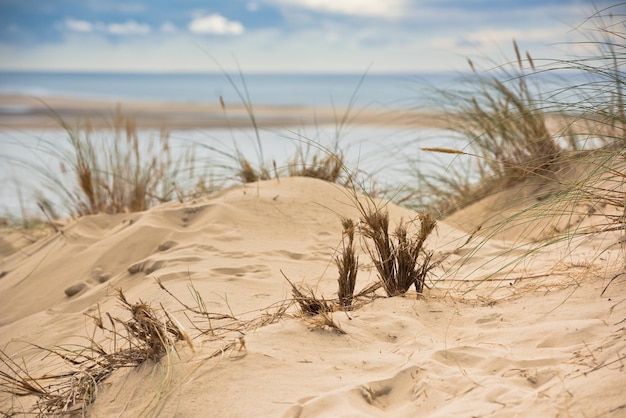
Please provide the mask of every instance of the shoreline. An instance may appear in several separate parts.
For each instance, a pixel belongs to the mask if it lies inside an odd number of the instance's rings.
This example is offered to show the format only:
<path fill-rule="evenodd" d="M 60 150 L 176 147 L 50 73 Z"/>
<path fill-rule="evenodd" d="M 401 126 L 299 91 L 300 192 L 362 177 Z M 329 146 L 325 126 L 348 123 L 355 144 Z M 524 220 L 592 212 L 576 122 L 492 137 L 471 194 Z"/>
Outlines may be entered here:
<path fill-rule="evenodd" d="M 252 124 L 246 108 L 242 105 L 227 105 L 224 111 L 220 104 L 169 102 L 113 101 L 60 97 L 47 97 L 43 99 L 29 96 L 0 94 L 0 130 L 13 129 L 63 129 L 56 117 L 73 127 L 88 125 L 95 129 L 109 128 L 114 124 L 116 112 L 120 109 L 122 117 L 134 119 L 136 126 L 141 129 L 159 128 L 178 129 L 223 128 L 251 128 Z M 259 105 L 253 105 L 254 117 L 259 128 L 272 128 L 337 124 L 348 112 L 347 125 L 365 125 L 428 128 L 443 128 L 445 124 L 444 113 L 434 111 L 397 109 L 335 109 L 328 107 L 306 107 Z"/>

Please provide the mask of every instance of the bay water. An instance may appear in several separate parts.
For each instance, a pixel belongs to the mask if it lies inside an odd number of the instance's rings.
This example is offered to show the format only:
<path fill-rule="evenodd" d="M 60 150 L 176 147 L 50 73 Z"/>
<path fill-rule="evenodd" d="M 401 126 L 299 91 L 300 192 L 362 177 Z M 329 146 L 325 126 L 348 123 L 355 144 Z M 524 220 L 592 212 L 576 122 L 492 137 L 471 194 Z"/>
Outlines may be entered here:
<path fill-rule="evenodd" d="M 394 110 L 421 108 L 431 99 L 434 89 L 458 89 L 464 77 L 456 73 L 391 74 L 236 74 L 203 73 L 177 74 L 21 72 L 0 72 L 0 94 L 18 94 L 39 97 L 68 97 L 117 101 L 205 103 L 218 104 L 221 96 L 227 104 L 240 104 L 243 99 L 257 106 L 267 105 L 320 107 L 351 108 L 356 111 L 363 108 Z M 421 152 L 420 147 L 464 147 L 463 142 L 449 132 L 433 129 L 387 126 L 323 126 L 282 129 L 262 129 L 258 134 L 252 129 L 213 129 L 175 130 L 169 133 L 174 160 L 192 148 L 201 173 L 222 179 L 230 175 L 219 169 L 235 165 L 231 157 L 239 152 L 254 164 L 270 167 L 275 163 L 279 167 L 285 166 L 299 149 L 308 148 L 310 152 L 319 152 L 319 147 L 333 150 L 336 144 L 344 151 L 348 169 L 369 174 L 368 180 L 374 188 L 392 190 L 416 187 L 417 178 L 411 173 L 416 170 L 433 174 L 444 172 L 457 158 Z M 27 214 L 38 214 L 36 193 L 40 193 L 64 209 L 48 187 L 50 178 L 60 175 L 62 161 L 50 156 L 50 147 L 67 151 L 67 134 L 59 130 L 9 130 L 0 128 L 0 216 L 20 217 L 25 210 Z M 159 131 L 141 130 L 138 137 L 145 147 L 159 139 Z M 91 134 L 94 140 L 111 140 L 110 131 Z"/>

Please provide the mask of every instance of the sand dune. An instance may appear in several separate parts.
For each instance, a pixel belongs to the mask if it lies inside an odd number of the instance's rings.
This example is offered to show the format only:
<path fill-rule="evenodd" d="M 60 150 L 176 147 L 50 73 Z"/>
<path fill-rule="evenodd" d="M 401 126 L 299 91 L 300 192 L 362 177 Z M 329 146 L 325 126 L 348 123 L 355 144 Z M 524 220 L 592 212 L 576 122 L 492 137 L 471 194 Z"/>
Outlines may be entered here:
<path fill-rule="evenodd" d="M 14 359 L 23 359 L 35 376 L 45 369 L 41 351 L 28 346 L 30 342 L 45 347 L 82 342 L 95 328 L 87 315 L 99 311 L 124 316 L 112 288 L 122 287 L 128 300 L 161 303 L 183 324 L 193 339 L 193 350 L 181 343 L 179 353 L 156 363 L 148 361 L 136 369 L 120 369 L 102 384 L 89 416 L 282 416 L 286 417 L 623 416 L 625 409 L 626 302 L 624 277 L 610 281 L 624 266 L 617 232 L 564 241 L 536 249 L 513 232 L 488 239 L 478 238 L 461 247 L 468 237 L 457 221 L 441 222 L 426 244 L 441 261 L 423 298 L 410 291 L 405 297 L 379 298 L 348 312 L 334 312 L 333 319 L 345 333 L 288 315 L 259 328 L 253 321 L 276 310 L 277 304 L 292 297 L 283 274 L 295 283 L 307 283 L 326 299 L 336 297 L 337 271 L 332 259 L 341 243 L 341 216 L 358 218 L 353 192 L 340 186 L 306 178 L 286 178 L 235 187 L 188 203 L 168 203 L 141 213 L 87 216 L 68 223 L 58 232 L 2 259 L 0 286 L 0 331 L 2 349 Z M 190 284 L 202 295 L 210 312 L 233 313 L 244 326 L 218 339 L 194 330 L 178 303 L 158 286 L 156 277 L 183 302 L 194 305 Z M 376 280 L 376 274 L 361 245 L 357 291 Z M 393 224 L 415 218 L 415 212 L 387 203 Z M 12 400 L 2 394 L 1 411 L 9 410 Z M 70 297 L 64 292 L 73 285 L 78 292 Z M 361 200 L 382 207 L 385 202 Z M 106 341 L 105 336 L 95 333 L 96 340 Z"/>

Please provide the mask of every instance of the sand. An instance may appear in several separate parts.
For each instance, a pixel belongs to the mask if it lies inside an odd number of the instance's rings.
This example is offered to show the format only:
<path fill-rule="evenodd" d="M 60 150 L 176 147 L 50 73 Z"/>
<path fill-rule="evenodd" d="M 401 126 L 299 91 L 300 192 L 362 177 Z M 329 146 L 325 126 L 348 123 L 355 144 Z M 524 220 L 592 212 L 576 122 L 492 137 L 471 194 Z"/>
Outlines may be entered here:
<path fill-rule="evenodd" d="M 59 117 L 70 126 L 85 126 L 87 119 L 93 128 L 109 128 L 119 105 L 123 116 L 135 119 L 138 128 L 198 129 L 205 128 L 248 128 L 252 126 L 248 110 L 241 104 L 227 105 L 226 113 L 219 103 L 210 104 L 202 103 L 170 103 L 125 101 L 121 104 L 111 101 L 61 97 L 35 97 L 5 94 L 0 96 L 0 129 L 60 129 Z M 344 109 L 257 105 L 253 103 L 253 112 L 257 125 L 264 128 L 335 124 L 343 120 L 347 113 L 347 122 L 352 124 L 412 127 L 443 127 L 444 119 L 440 113 L 425 111 L 374 108 Z"/>
<path fill-rule="evenodd" d="M 624 416 L 626 412 L 626 298 L 626 281 L 623 260 L 619 231 L 576 238 L 538 247 L 515 232 L 478 237 L 463 246 L 469 234 L 463 223 L 493 209 L 489 201 L 479 202 L 449 221 L 441 221 L 426 245 L 442 263 L 434 272 L 423 295 L 410 291 L 404 296 L 375 299 L 349 312 L 333 312 L 332 319 L 345 333 L 300 318 L 293 306 L 289 315 L 262 327 L 250 326 L 217 339 L 194 329 L 178 303 L 158 286 L 157 278 L 184 303 L 194 305 L 190 284 L 201 294 L 210 312 L 233 313 L 244 324 L 274 312 L 281 302 L 292 297 L 287 280 L 312 286 L 321 297 L 336 298 L 337 269 L 332 260 L 341 244 L 341 216 L 358 218 L 353 192 L 340 186 L 309 178 L 281 178 L 232 188 L 186 203 L 168 203 L 140 213 L 90 216 L 68 221 L 58 231 L 12 253 L 3 252 L 0 267 L 0 348 L 37 375 L 52 367 L 30 343 L 45 347 L 85 343 L 87 334 L 105 342 L 87 315 L 99 311 L 124 316 L 113 289 L 122 288 L 130 302 L 162 303 L 183 325 L 193 340 L 193 350 L 181 341 L 177 354 L 131 369 L 120 369 L 101 384 L 89 416 L 245 417 L 256 416 L 299 417 L 399 417 Z M 376 280 L 376 273 L 359 240 L 360 266 L 356 287 L 357 291 Z M 393 224 L 416 218 L 414 211 L 377 201 L 389 211 Z M 27 408 L 29 400 L 0 394 L 0 410 Z M 198 327 L 208 329 L 210 325 L 196 317 Z"/>

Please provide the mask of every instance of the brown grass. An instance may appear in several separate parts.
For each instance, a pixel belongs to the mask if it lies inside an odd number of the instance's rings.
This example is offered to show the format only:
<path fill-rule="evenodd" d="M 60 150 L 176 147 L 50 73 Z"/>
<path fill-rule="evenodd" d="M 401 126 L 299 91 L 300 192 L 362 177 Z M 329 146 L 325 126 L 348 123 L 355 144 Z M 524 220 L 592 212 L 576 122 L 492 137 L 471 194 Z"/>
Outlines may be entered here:
<path fill-rule="evenodd" d="M 242 156 L 239 156 L 238 160 L 239 166 L 237 174 L 242 183 L 251 183 L 263 180 L 268 180 L 272 178 L 270 171 L 266 168 L 262 166 L 258 167 L 254 167 L 249 160 Z"/>
<path fill-rule="evenodd" d="M 92 336 L 87 337 L 88 345 L 77 345 L 70 348 L 58 347 L 51 349 L 34 346 L 45 354 L 42 360 L 45 367 L 59 365 L 50 363 L 51 358 L 61 359 L 65 370 L 37 376 L 33 375 L 23 363 L 0 349 L 0 389 L 13 397 L 12 410 L 0 411 L 5 416 L 28 414 L 41 417 L 68 415 L 86 415 L 97 395 L 98 385 L 118 369 L 136 367 L 147 361 L 159 362 L 177 352 L 178 343 L 183 341 L 193 350 L 192 340 L 177 319 L 161 305 L 156 308 L 141 300 L 132 304 L 119 288 L 117 295 L 121 307 L 128 313 L 129 317 L 114 317 L 108 313 L 91 315 L 96 327 Z M 196 303 L 196 307 L 187 305 L 166 288 L 162 282 L 157 281 L 160 288 L 182 306 L 182 312 L 198 332 L 197 336 L 204 336 L 210 341 L 219 341 L 222 345 L 209 358 L 226 355 L 242 356 L 246 354 L 245 336 L 247 331 L 274 323 L 282 318 L 292 316 L 287 312 L 295 301 L 283 301 L 261 310 L 261 314 L 249 320 L 239 320 L 232 314 L 209 313 L 200 295 L 191 282 L 189 289 Z M 34 399 L 32 408 L 15 400 L 23 397 Z M 322 317 L 310 319 L 321 327 L 331 326 Z M 103 342 L 96 341 L 95 330 L 101 331 L 104 337 Z"/>
<path fill-rule="evenodd" d="M 310 329 L 329 329 L 342 334 L 347 334 L 334 319 L 333 314 L 336 305 L 334 301 L 328 301 L 323 298 L 318 298 L 310 287 L 306 287 L 294 284 L 285 276 L 292 289 L 293 298 L 300 308 L 300 316 Z"/>
<path fill-rule="evenodd" d="M 87 407 L 96 399 L 98 385 L 115 371 L 122 368 L 135 367 L 149 360 L 157 362 L 164 356 L 176 350 L 176 342 L 185 341 L 193 348 L 190 338 L 175 319 L 162 306 L 157 311 L 145 302 L 129 303 L 122 290 L 118 289 L 117 297 L 121 305 L 131 316 L 126 319 L 114 317 L 107 313 L 104 319 L 100 313 L 96 316 L 92 316 L 97 328 L 105 332 L 112 347 L 107 348 L 92 337 L 88 337 L 89 345 L 73 349 L 58 348 L 52 349 L 38 348 L 45 352 L 59 357 L 65 362 L 67 370 L 35 377 L 22 365 L 18 363 L 3 351 L 0 351 L 0 361 L 7 370 L 0 370 L 0 387 L 6 392 L 17 397 L 34 396 L 37 400 L 30 413 L 40 417 L 79 413 L 84 415 Z"/>
<path fill-rule="evenodd" d="M 294 300 L 298 305 L 302 314 L 306 316 L 312 316 L 323 313 L 334 312 L 334 307 L 332 301 L 328 301 L 323 298 L 318 298 L 312 288 L 296 285 L 285 276 L 284 276 L 292 288 L 292 295 Z"/>
<path fill-rule="evenodd" d="M 157 204 L 176 199 L 181 200 L 199 191 L 207 189 L 204 179 L 194 173 L 195 160 L 191 149 L 175 161 L 171 154 L 169 132 L 165 127 L 161 129 L 158 140 L 152 140 L 144 144 L 140 143 L 137 127 L 133 118 L 124 117 L 119 105 L 109 131 L 94 132 L 88 119 L 83 126 L 70 126 L 50 108 L 50 111 L 67 134 L 69 149 L 50 142 L 42 141 L 42 148 L 61 168 L 61 175 L 54 173 L 44 165 L 35 168 L 43 178 L 49 192 L 59 197 L 70 214 L 78 216 L 101 213 L 118 213 L 143 211 Z M 47 199 L 43 196 L 39 201 L 48 205 Z M 194 182 L 191 189 L 187 183 L 190 179 Z"/>
<path fill-rule="evenodd" d="M 361 206 L 362 214 L 362 225 L 361 230 L 364 237 L 370 240 L 371 244 L 365 243 L 377 270 L 382 285 L 388 296 L 394 296 L 406 293 L 410 286 L 414 285 L 417 293 L 422 293 L 426 276 L 436 265 L 430 263 L 432 253 L 426 252 L 423 248 L 425 241 L 436 226 L 436 221 L 429 215 L 418 215 L 420 224 L 419 231 L 415 234 L 410 234 L 406 224 L 401 223 L 397 225 L 393 234 L 389 230 L 389 216 L 387 210 L 373 209 L 368 210 Z"/>
<path fill-rule="evenodd" d="M 348 184 L 350 179 L 345 176 L 346 171 L 343 152 L 339 151 L 336 152 L 324 151 L 310 155 L 299 148 L 295 153 L 292 159 L 287 163 L 286 168 L 279 169 L 274 161 L 272 165 L 273 171 L 262 164 L 256 165 L 252 163 L 241 154 L 238 155 L 236 172 L 238 177 L 242 183 L 251 183 L 263 180 L 268 180 L 273 178 L 278 179 L 282 176 L 295 177 L 297 176 L 314 178 L 330 182 L 342 184 Z"/>
<path fill-rule="evenodd" d="M 352 219 L 344 218 L 342 221 L 343 230 L 342 239 L 342 253 L 334 258 L 337 265 L 339 274 L 338 281 L 338 297 L 340 306 L 346 308 L 351 306 L 353 300 L 357 274 L 358 264 L 358 256 L 356 256 L 354 244 L 354 238 L 356 226 Z"/>
<path fill-rule="evenodd" d="M 331 152 L 330 150 L 326 150 L 310 155 L 299 148 L 292 160 L 288 165 L 287 170 L 289 176 L 299 176 L 315 178 L 335 183 L 340 183 L 345 184 L 344 177 L 346 172 L 344 155 L 342 151 Z"/>
<path fill-rule="evenodd" d="M 407 203 L 443 217 L 476 201 L 493 192 L 521 182 L 530 177 L 537 176 L 549 178 L 560 169 L 559 158 L 565 150 L 576 147 L 573 132 L 572 116 L 553 103 L 542 100 L 533 83 L 533 75 L 539 74 L 529 53 L 522 55 L 515 40 L 513 46 L 516 59 L 507 65 L 502 65 L 490 71 L 479 71 L 473 62 L 469 61 L 471 72 L 463 81 L 465 86 L 455 91 L 435 89 L 433 100 L 436 107 L 442 109 L 446 115 L 447 129 L 467 139 L 467 147 L 462 151 L 438 147 L 425 148 L 424 151 L 459 155 L 452 167 L 442 174 L 432 175 L 416 170 L 419 186 L 406 197 Z M 462 159 L 463 155 L 474 157 L 470 160 Z M 560 126 L 556 132 L 556 125 Z"/>

